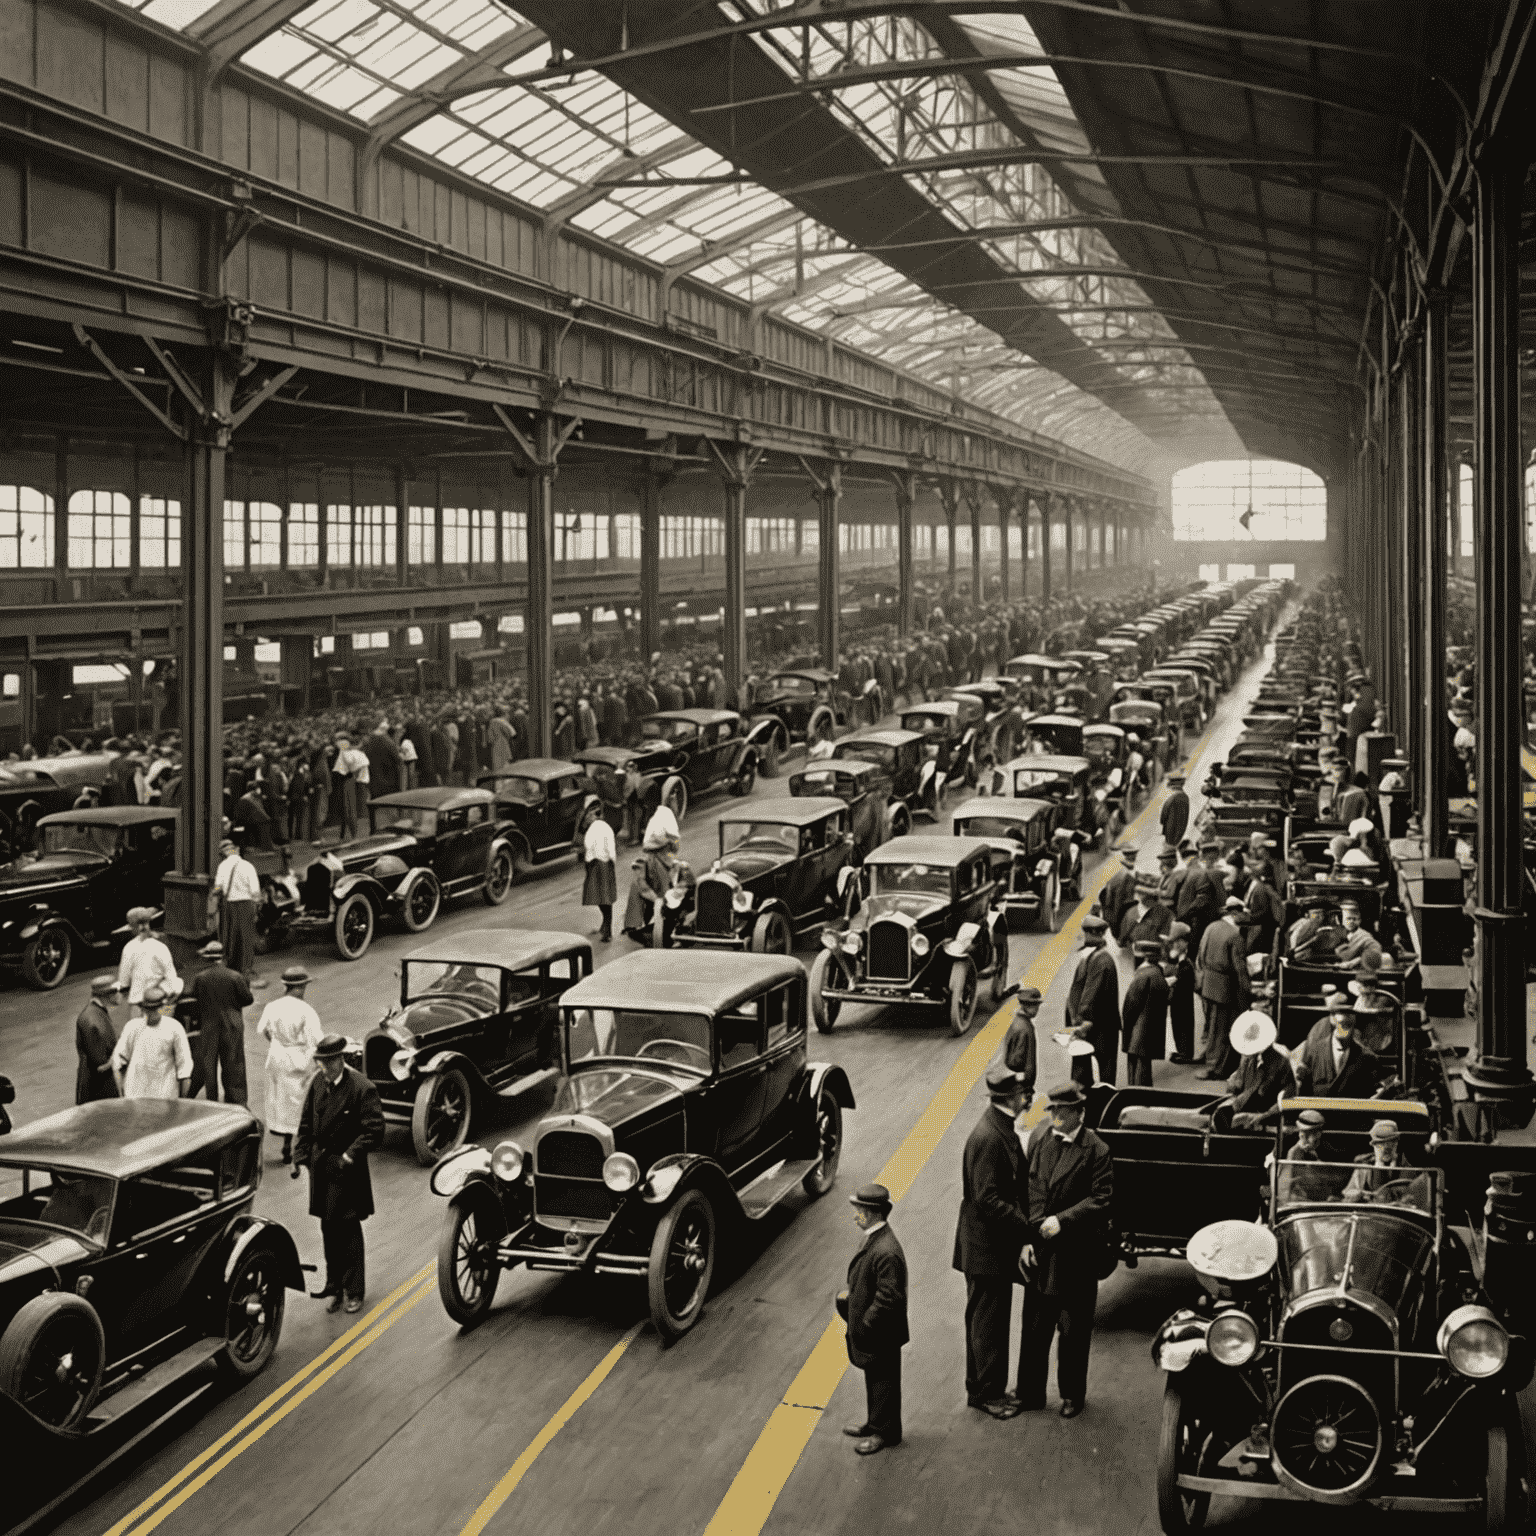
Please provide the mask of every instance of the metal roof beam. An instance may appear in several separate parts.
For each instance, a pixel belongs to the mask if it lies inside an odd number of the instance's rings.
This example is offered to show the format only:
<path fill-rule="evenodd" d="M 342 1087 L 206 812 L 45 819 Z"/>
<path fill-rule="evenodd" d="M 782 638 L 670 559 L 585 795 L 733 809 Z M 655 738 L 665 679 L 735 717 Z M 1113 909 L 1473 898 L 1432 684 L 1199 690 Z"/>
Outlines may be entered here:
<path fill-rule="evenodd" d="M 542 230 L 546 237 L 560 229 L 576 214 L 604 200 L 614 188 L 613 184 L 621 175 L 637 171 L 647 171 L 699 149 L 697 142 L 687 135 L 680 135 L 642 156 L 620 154 L 602 168 L 585 186 L 558 199 L 546 209 L 542 223 Z"/>
<path fill-rule="evenodd" d="M 216 76 L 239 55 L 279 30 L 308 6 L 313 0 L 220 0 L 214 6 L 185 28 L 183 35 L 204 48 L 206 73 L 210 78 Z"/>

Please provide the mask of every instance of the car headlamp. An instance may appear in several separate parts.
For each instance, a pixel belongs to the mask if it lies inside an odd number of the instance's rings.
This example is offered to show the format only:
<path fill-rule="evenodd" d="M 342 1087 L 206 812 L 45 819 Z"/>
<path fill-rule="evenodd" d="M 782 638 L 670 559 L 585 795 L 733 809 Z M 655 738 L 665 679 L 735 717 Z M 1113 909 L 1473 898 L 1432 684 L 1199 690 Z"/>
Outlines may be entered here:
<path fill-rule="evenodd" d="M 745 912 L 750 911 L 752 904 L 752 897 L 750 892 L 745 889 L 739 889 L 733 894 L 732 901 L 733 909 L 738 912 Z"/>
<path fill-rule="evenodd" d="M 411 1076 L 414 1066 L 415 1054 L 414 1050 L 402 1049 L 393 1054 L 389 1063 L 389 1069 L 393 1077 L 398 1081 L 403 1082 Z"/>
<path fill-rule="evenodd" d="M 856 955 L 862 950 L 863 938 L 861 933 L 855 930 L 851 930 L 842 935 L 841 946 L 844 952 L 851 955 Z"/>
<path fill-rule="evenodd" d="M 926 936 L 921 933 L 914 933 L 909 941 L 912 952 L 920 956 L 926 955 L 930 949 L 930 942 Z"/>
<path fill-rule="evenodd" d="M 525 1163 L 525 1152 L 517 1142 L 508 1140 L 499 1144 L 493 1152 L 491 1162 L 492 1170 L 497 1178 L 504 1183 L 514 1183 L 521 1177 Z"/>
<path fill-rule="evenodd" d="M 1437 1347 L 1453 1368 L 1460 1374 L 1474 1380 L 1486 1379 L 1497 1374 L 1507 1362 L 1509 1353 L 1509 1336 L 1501 1323 L 1486 1307 L 1467 1305 L 1456 1309 L 1442 1323 L 1437 1335 Z"/>
<path fill-rule="evenodd" d="M 429 1186 L 434 1194 L 450 1198 L 461 1190 L 472 1175 L 489 1171 L 492 1167 L 492 1156 L 486 1149 L 476 1144 L 451 1152 L 435 1166 L 429 1178 Z"/>
<path fill-rule="evenodd" d="M 1213 1320 L 1206 1334 L 1207 1352 L 1220 1364 L 1231 1367 L 1239 1367 L 1248 1363 L 1257 1351 L 1259 1343 L 1259 1330 L 1253 1319 L 1242 1311 L 1230 1311 L 1222 1314 Z"/>
<path fill-rule="evenodd" d="M 640 1170 L 635 1158 L 625 1152 L 615 1152 L 607 1157 L 603 1165 L 602 1174 L 604 1184 L 612 1192 L 622 1194 L 634 1189 L 640 1181 Z"/>
<path fill-rule="evenodd" d="M 821 936 L 821 942 L 823 947 L 829 950 L 835 950 L 839 948 L 842 937 L 836 932 L 829 930 L 824 930 Z"/>

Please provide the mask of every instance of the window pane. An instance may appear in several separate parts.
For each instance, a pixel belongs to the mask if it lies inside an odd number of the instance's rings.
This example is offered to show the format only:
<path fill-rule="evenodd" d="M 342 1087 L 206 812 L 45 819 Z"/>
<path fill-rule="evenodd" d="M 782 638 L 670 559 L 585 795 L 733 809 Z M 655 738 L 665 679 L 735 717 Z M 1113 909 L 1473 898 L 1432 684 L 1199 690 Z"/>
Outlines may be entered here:
<path fill-rule="evenodd" d="M 1327 537 L 1327 489 L 1320 478 L 1302 466 L 1275 461 L 1241 460 L 1207 462 L 1179 472 L 1172 479 L 1172 507 L 1174 539 L 1186 541 L 1321 541 Z"/>
<path fill-rule="evenodd" d="M 351 506 L 343 504 L 328 504 L 326 510 L 327 532 L 326 540 L 327 562 L 330 567 L 349 567 L 352 563 L 352 525 Z"/>
<path fill-rule="evenodd" d="M 319 508 L 317 503 L 291 503 L 289 507 L 288 528 L 288 566 L 292 569 L 316 567 L 319 562 Z"/>
<path fill-rule="evenodd" d="M 68 562 L 71 568 L 92 569 L 128 569 L 131 565 L 131 519 L 129 498 L 122 493 L 103 491 L 78 491 L 71 495 L 68 505 Z"/>
<path fill-rule="evenodd" d="M 245 504 L 238 501 L 226 501 L 224 505 L 224 563 L 228 570 L 243 570 L 245 562 Z"/>
<path fill-rule="evenodd" d="M 444 564 L 457 564 L 468 563 L 470 556 L 470 509 L 466 507 L 445 507 L 441 509 L 442 531 L 442 560 Z"/>
<path fill-rule="evenodd" d="M 429 507 L 411 506 L 408 510 L 407 562 L 412 565 L 430 565 L 436 563 L 435 546 L 435 509 Z"/>
<path fill-rule="evenodd" d="M 281 508 L 274 503 L 252 502 L 247 505 L 247 525 L 249 541 L 249 563 L 252 569 L 278 567 L 281 562 L 281 531 L 282 519 Z"/>
<path fill-rule="evenodd" d="M 396 564 L 396 510 L 393 506 L 375 504 L 353 508 L 354 536 L 354 562 L 360 568 L 387 568 Z"/>
<path fill-rule="evenodd" d="M 0 485 L 0 569 L 51 568 L 54 563 L 54 520 L 52 498 L 29 486 Z"/>
<path fill-rule="evenodd" d="M 139 564 L 144 569 L 175 569 L 180 567 L 181 510 L 179 500 L 143 496 L 140 500 L 139 540 L 140 544 Z"/>
<path fill-rule="evenodd" d="M 526 513 L 503 511 L 501 515 L 502 547 L 502 562 L 513 564 L 527 564 Z"/>

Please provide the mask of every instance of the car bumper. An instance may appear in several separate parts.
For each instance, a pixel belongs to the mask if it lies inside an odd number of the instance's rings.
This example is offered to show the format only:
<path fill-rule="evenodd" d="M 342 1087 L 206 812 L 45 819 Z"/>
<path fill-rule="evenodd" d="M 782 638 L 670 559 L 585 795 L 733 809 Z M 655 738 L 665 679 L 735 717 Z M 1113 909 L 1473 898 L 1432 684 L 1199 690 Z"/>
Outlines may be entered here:
<path fill-rule="evenodd" d="M 824 988 L 823 997 L 842 1002 L 897 1003 L 914 1006 L 947 1007 L 949 1002 L 948 991 L 934 992 L 927 984 L 891 982 L 865 982 L 852 987 L 836 988 Z"/>
<path fill-rule="evenodd" d="M 1387 1479 L 1354 1502 L 1394 1512 L 1440 1514 L 1474 1514 L 1483 1512 L 1484 1500 L 1478 1497 L 1436 1497 L 1397 1491 L 1394 1486 L 1401 1479 Z M 1278 1484 L 1237 1477 L 1230 1478 L 1208 1477 L 1185 1474 L 1177 1478 L 1179 1489 L 1234 1498 L 1321 1504 L 1325 1502 Z"/>
<path fill-rule="evenodd" d="M 649 1252 L 610 1251 L 602 1246 L 613 1232 L 613 1225 L 598 1233 L 556 1234 L 531 1220 L 502 1242 L 497 1249 L 497 1261 L 504 1267 L 526 1266 L 531 1270 L 568 1273 L 582 1271 L 613 1275 L 644 1276 L 649 1268 Z M 572 1236 L 580 1240 L 574 1246 L 566 1240 Z"/>
<path fill-rule="evenodd" d="M 745 934 L 701 934 L 679 931 L 672 934 L 672 941 L 675 945 L 682 946 L 744 951 L 750 947 L 750 937 Z"/>

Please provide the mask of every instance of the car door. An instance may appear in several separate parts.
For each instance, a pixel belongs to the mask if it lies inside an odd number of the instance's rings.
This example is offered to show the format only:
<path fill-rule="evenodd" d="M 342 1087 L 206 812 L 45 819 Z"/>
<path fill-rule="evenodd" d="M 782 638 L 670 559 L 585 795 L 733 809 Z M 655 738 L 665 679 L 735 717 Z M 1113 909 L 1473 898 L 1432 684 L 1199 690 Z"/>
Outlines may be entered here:
<path fill-rule="evenodd" d="M 757 1151 L 765 1104 L 764 1016 L 761 998 L 743 1003 L 738 1010 L 715 1019 L 717 1074 L 710 1091 L 717 1133 L 717 1159 L 730 1175 L 750 1161 Z"/>
<path fill-rule="evenodd" d="M 467 838 L 468 830 L 467 806 L 455 809 L 438 811 L 436 818 L 436 830 L 431 853 L 433 868 L 440 882 L 448 888 L 463 877 L 470 854 Z"/>
<path fill-rule="evenodd" d="M 798 918 L 803 918 L 821 913 L 824 895 L 835 892 L 836 870 L 849 860 L 848 847 L 844 836 L 849 824 L 849 813 L 846 809 L 827 816 L 803 830 L 801 858 L 797 872 L 792 907 Z"/>
<path fill-rule="evenodd" d="M 984 926 L 988 912 L 993 887 L 989 863 L 986 854 L 969 857 L 956 871 L 956 903 L 955 914 L 958 922 L 975 922 Z"/>
<path fill-rule="evenodd" d="M 760 1002 L 766 1032 L 762 1066 L 764 1101 L 758 1148 L 765 1152 L 780 1145 L 795 1133 L 796 1107 L 793 1094 L 807 1057 L 806 987 L 804 981 L 791 981 L 764 995 Z"/>
<path fill-rule="evenodd" d="M 549 814 L 543 829 L 544 841 L 540 847 L 549 851 L 572 845 L 585 794 L 576 775 L 564 775 L 548 784 L 548 802 Z"/>

